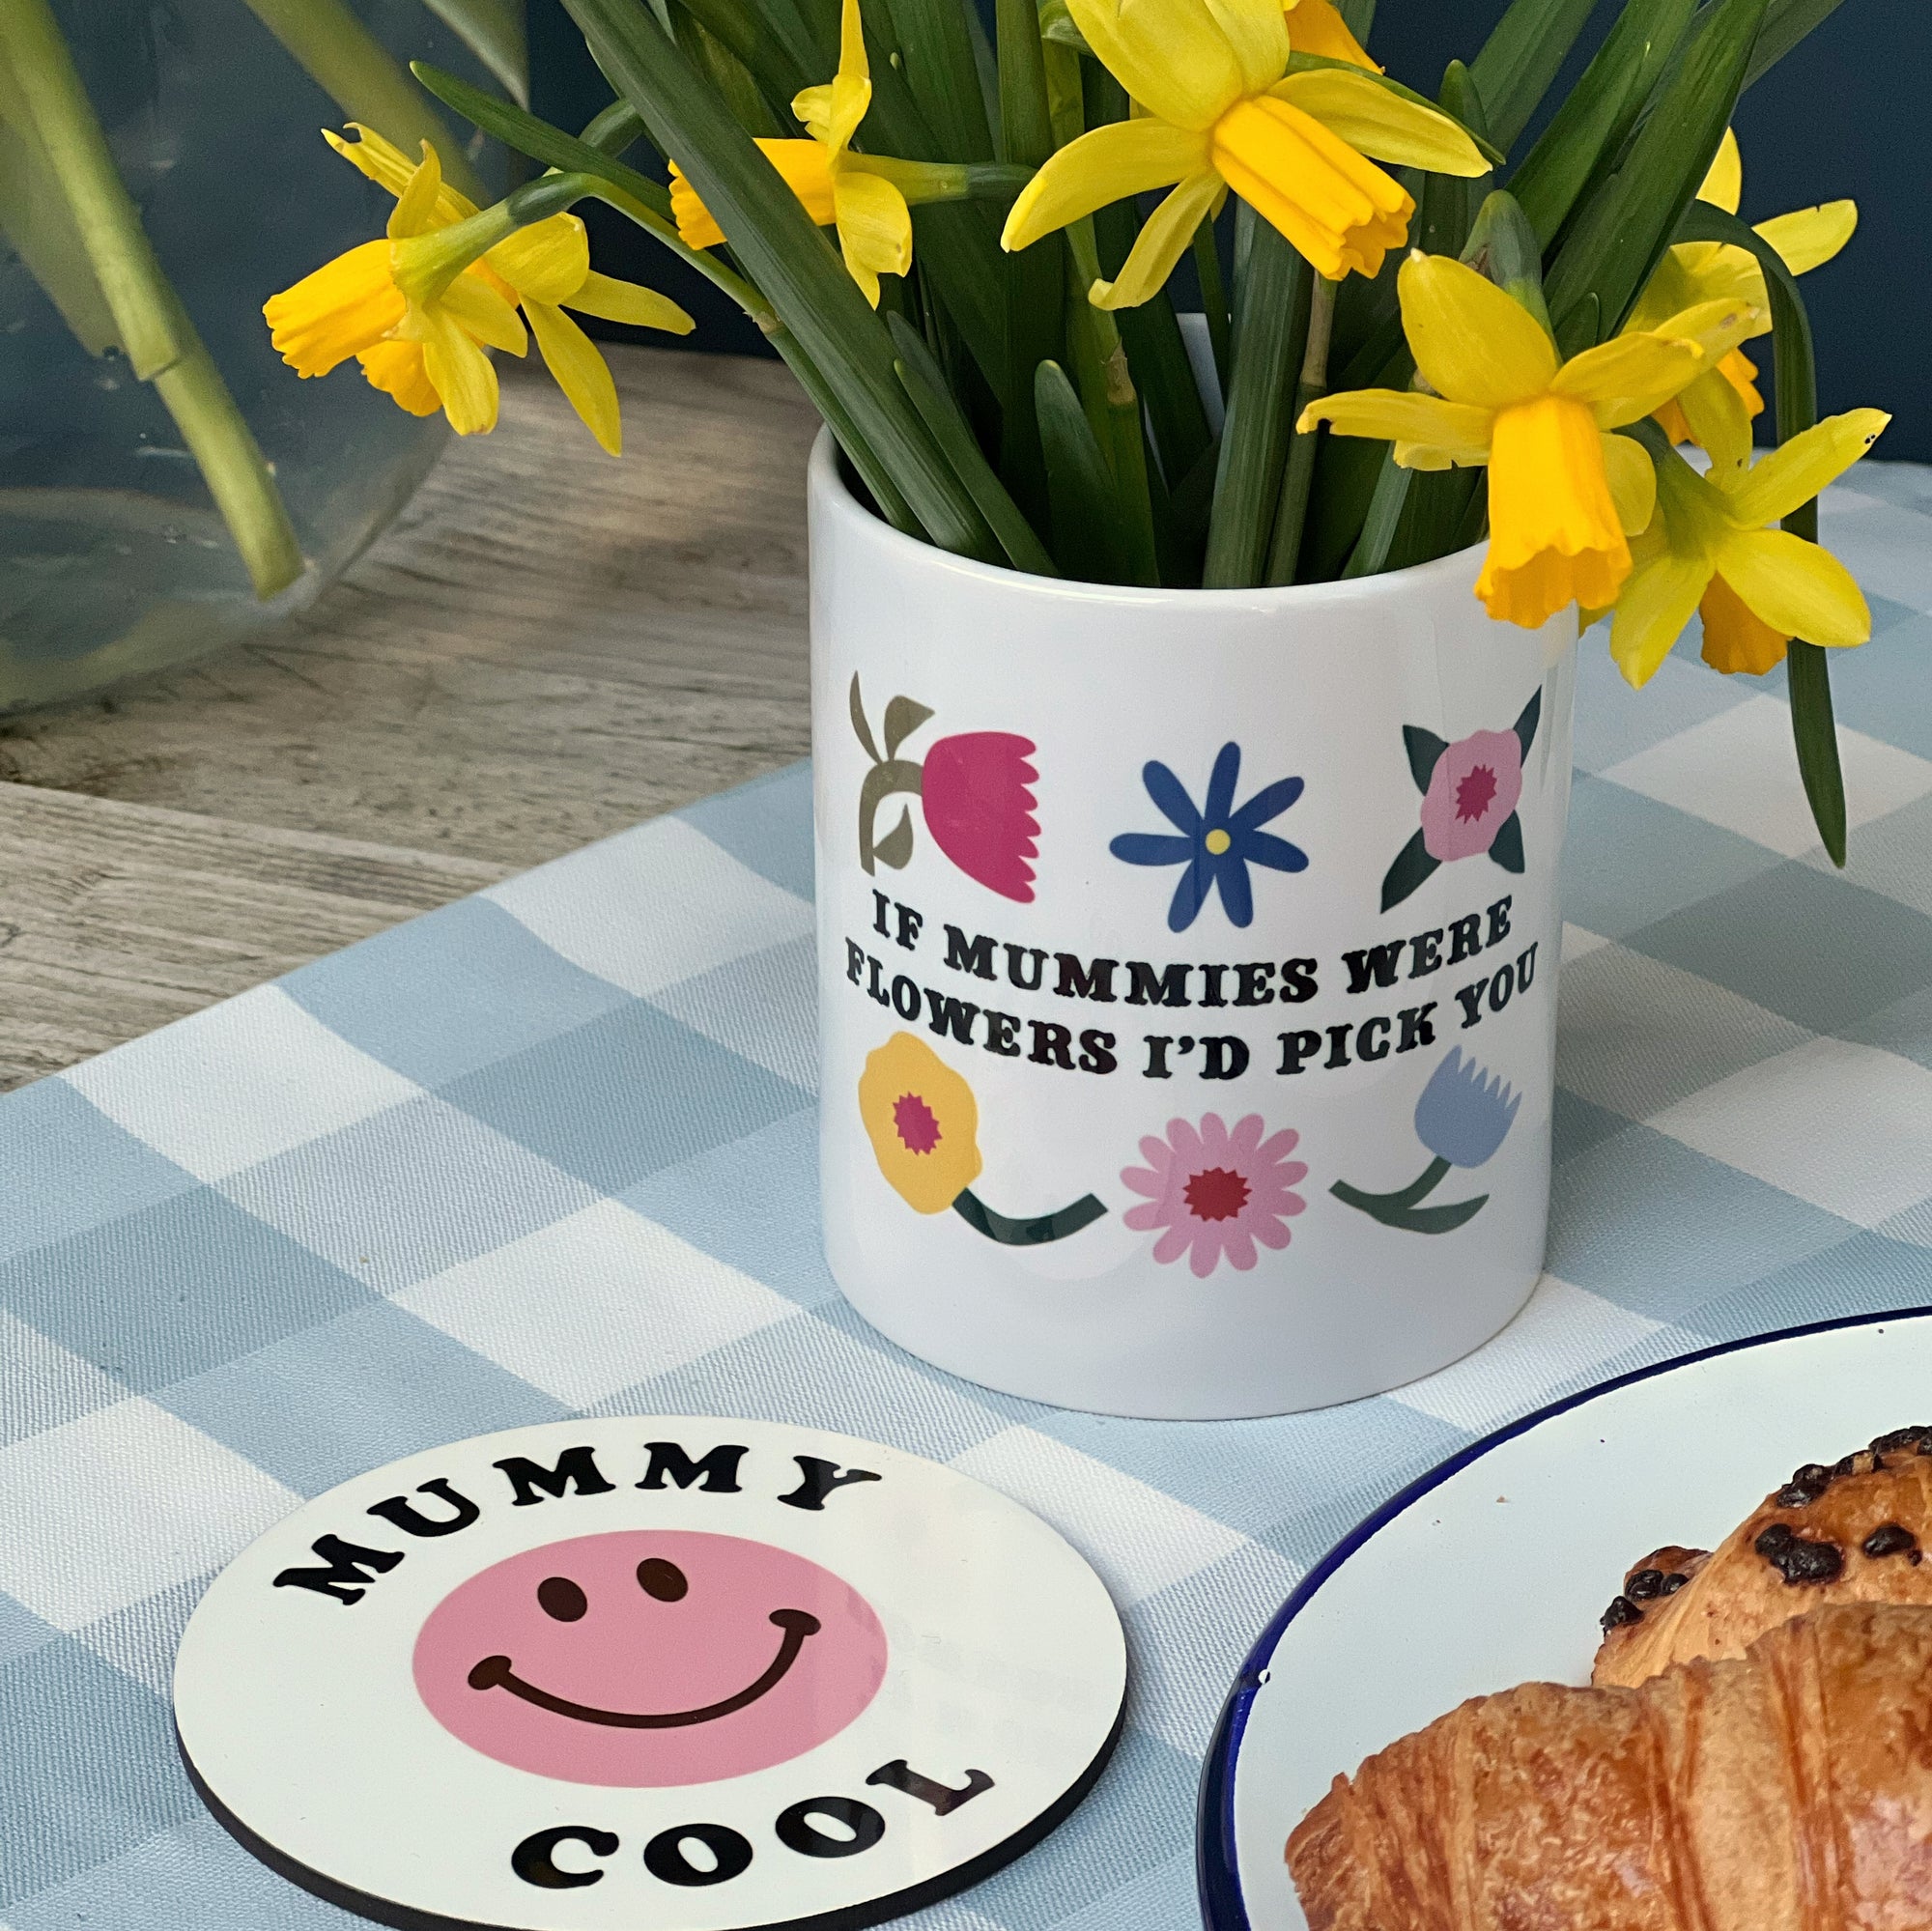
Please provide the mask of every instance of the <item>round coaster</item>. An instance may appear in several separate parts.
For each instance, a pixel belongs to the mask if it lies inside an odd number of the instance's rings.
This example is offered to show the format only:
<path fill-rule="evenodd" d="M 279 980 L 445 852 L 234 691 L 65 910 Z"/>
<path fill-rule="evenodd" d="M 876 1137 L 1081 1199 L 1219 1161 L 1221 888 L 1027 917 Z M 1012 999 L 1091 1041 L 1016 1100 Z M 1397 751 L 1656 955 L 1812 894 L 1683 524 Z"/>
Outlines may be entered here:
<path fill-rule="evenodd" d="M 241 1842 L 286 1876 L 344 1907 L 411 1931 L 481 1926 L 512 1931 L 843 1931 L 921 1907 L 982 1878 L 1045 1835 L 1093 1786 L 1119 1734 L 1126 1681 L 1119 1616 L 1095 1574 L 1054 1530 L 1010 1500 L 950 1468 L 874 1443 L 781 1424 L 684 1416 L 563 1422 L 490 1434 L 409 1458 L 334 1488 L 261 1537 L 215 1579 L 188 1622 L 177 1660 L 173 1700 L 181 1749 L 202 1798 Z"/>

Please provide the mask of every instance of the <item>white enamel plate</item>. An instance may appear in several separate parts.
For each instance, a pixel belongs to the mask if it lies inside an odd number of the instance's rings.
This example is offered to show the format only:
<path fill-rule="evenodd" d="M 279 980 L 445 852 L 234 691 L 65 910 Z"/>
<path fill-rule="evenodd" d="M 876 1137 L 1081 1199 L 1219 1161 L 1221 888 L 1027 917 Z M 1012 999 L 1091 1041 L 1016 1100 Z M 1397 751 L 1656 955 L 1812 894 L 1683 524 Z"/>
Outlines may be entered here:
<path fill-rule="evenodd" d="M 1632 1561 L 1663 1544 L 1712 1548 L 1798 1464 L 1834 1461 L 1885 1431 L 1932 1419 L 1932 1311 L 1856 1318 L 1725 1346 L 1608 1382 L 1498 1431 L 1423 1477 L 1357 1528 L 1310 1574 L 1260 1638 L 1233 1689 L 1203 1775 L 1200 1856 L 1203 1912 L 1209 1931 L 1306 1931 L 1283 1860 L 1287 1835 L 1340 1773 L 1468 1698 L 1534 1679 L 1584 1684 L 1600 1635 L 1599 1618 Z"/>

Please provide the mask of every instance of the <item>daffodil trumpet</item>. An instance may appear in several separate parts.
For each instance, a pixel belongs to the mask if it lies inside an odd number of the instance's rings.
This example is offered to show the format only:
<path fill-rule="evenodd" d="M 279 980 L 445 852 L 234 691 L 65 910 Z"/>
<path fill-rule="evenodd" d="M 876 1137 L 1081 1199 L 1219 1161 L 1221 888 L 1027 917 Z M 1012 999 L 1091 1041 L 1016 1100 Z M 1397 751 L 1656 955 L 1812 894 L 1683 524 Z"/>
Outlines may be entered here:
<path fill-rule="evenodd" d="M 1475 591 L 1494 617 L 1535 629 L 1572 602 L 1588 611 L 1608 608 L 1633 569 L 1628 538 L 1650 523 L 1656 489 L 1653 466 L 1638 442 L 1610 433 L 1651 414 L 1757 326 L 1759 310 L 1735 298 L 1698 304 L 1651 330 L 1630 332 L 1564 360 L 1542 324 L 1521 303 L 1464 263 L 1417 253 L 1398 272 L 1398 295 L 1406 338 L 1427 391 L 1362 390 L 1329 395 L 1303 412 L 1301 429 L 1325 420 L 1336 433 L 1393 440 L 1397 464 L 1422 469 L 1488 465 L 1491 544 Z"/>
<path fill-rule="evenodd" d="M 1378 272 L 1386 250 L 1404 244 L 1415 201 L 1377 161 L 1474 178 L 1492 165 L 1465 129 L 1445 114 L 1347 62 L 1324 58 L 1292 71 L 1292 19 L 1276 0 L 1067 0 L 1068 11 L 1094 54 L 1122 84 L 1141 111 L 1127 121 L 1095 128 L 1052 155 L 1013 205 L 1002 236 L 1002 247 L 1018 250 L 1119 199 L 1172 188 L 1145 223 L 1118 277 L 1093 282 L 1088 298 L 1102 308 L 1136 307 L 1163 286 L 1199 227 L 1231 192 L 1240 195 L 1326 279 Z"/>

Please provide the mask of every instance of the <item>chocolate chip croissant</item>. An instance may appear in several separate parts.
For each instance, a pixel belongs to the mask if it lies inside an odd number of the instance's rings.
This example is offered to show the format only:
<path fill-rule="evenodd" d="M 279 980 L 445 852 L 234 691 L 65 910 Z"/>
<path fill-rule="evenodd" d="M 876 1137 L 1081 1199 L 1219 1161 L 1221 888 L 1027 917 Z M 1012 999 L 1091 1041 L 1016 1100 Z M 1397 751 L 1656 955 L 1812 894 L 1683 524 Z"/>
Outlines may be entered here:
<path fill-rule="evenodd" d="M 1690 1658 L 1738 1658 L 1763 1632 L 1826 1604 L 1852 1602 L 1932 1604 L 1932 1564 L 1921 1561 L 1921 1544 L 1932 1548 L 1932 1427 L 1896 1430 L 1831 1467 L 1808 1463 L 1763 1502 L 1713 1553 L 1674 1547 L 1658 1549 L 1634 1564 L 1602 1619 L 1605 1634 L 1591 1675 L 1598 1685 L 1634 1685 Z"/>
<path fill-rule="evenodd" d="M 1778 1625 L 1737 1661 L 1689 1662 L 1633 1689 L 1569 1689 L 1536 1683 L 1472 1701 L 1365 1761 L 1352 1779 L 1341 1777 L 1288 1839 L 1287 1860 L 1312 1931 L 1918 1931 L 1932 1922 L 1932 1608 L 1843 1604 Z"/>

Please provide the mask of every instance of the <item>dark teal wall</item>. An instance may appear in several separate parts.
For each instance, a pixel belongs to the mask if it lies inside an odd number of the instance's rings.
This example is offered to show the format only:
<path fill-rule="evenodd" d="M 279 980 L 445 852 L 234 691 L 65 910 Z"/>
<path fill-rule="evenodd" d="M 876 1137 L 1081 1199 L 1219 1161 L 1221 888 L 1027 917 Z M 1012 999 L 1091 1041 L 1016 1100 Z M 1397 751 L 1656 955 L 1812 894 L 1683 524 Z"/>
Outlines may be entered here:
<path fill-rule="evenodd" d="M 1932 462 L 1932 205 L 1924 185 L 1932 135 L 1932 8 L 1923 0 L 1846 0 L 1829 21 L 1758 84 L 1740 108 L 1737 125 L 1746 162 L 1745 214 L 1749 220 L 1849 194 L 1861 205 L 1861 230 L 1841 259 L 1807 277 L 1805 291 L 1817 336 L 1822 406 L 1829 411 L 1868 404 L 1891 411 L 1895 418 L 1877 454 Z M 1397 77 L 1433 94 L 1448 58 L 1471 55 L 1505 0 L 1380 0 L 1375 49 Z M 600 266 L 650 281 L 686 303 L 700 324 L 686 345 L 698 350 L 758 351 L 756 331 L 648 241 L 613 217 L 595 221 Z M 538 111 L 573 128 L 590 117 L 609 96 L 555 0 L 531 0 Z"/>

